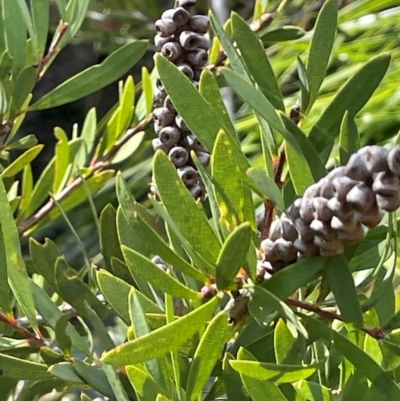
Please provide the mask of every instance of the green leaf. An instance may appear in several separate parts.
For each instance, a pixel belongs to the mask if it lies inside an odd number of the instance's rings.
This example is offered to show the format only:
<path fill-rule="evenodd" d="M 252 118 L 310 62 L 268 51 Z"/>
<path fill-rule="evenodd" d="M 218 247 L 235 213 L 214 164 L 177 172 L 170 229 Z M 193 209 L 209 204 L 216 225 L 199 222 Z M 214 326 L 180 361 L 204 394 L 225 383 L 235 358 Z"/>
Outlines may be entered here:
<path fill-rule="evenodd" d="M 38 56 L 43 55 L 45 50 L 49 28 L 50 10 L 50 4 L 49 0 L 31 0 L 31 9 L 32 17 L 34 28 L 37 38 Z"/>
<path fill-rule="evenodd" d="M 65 20 L 69 25 L 68 29 L 61 40 L 58 48 L 62 48 L 68 43 L 69 43 L 76 34 L 80 28 L 85 18 L 88 8 L 90 0 L 70 0 L 66 6 L 64 5 L 65 14 L 61 14 Z"/>
<path fill-rule="evenodd" d="M 21 380 L 44 380 L 49 379 L 49 375 L 47 372 L 48 367 L 46 365 L 26 360 L 20 359 L 10 355 L 0 354 L 0 360 L 1 376 L 5 378 L 11 378 Z"/>
<path fill-rule="evenodd" d="M 52 189 L 52 193 L 55 194 L 59 193 L 63 188 L 70 174 L 72 165 L 70 165 L 70 156 L 71 150 L 67 135 L 61 128 L 57 127 L 54 130 L 54 135 L 58 140 L 55 147 L 55 176 L 53 182 Z"/>
<path fill-rule="evenodd" d="M 100 240 L 101 248 L 105 264 L 108 271 L 113 272 L 111 261 L 111 258 L 114 257 L 120 259 L 124 258 L 123 257 L 120 249 L 120 245 L 118 240 L 118 236 L 116 220 L 116 211 L 112 205 L 108 204 L 103 210 L 100 216 Z"/>
<path fill-rule="evenodd" d="M 16 141 L 11 143 L 6 146 L 6 150 L 23 150 L 31 148 L 35 146 L 38 142 L 36 138 L 33 134 L 24 137 Z"/>
<path fill-rule="evenodd" d="M 1 311 L 9 316 L 12 316 L 11 296 L 11 292 L 8 283 L 7 265 L 6 259 L 5 244 L 3 234 L 3 232 L 0 228 L 0 266 L 4 266 L 5 268 L 0 269 L 0 307 Z"/>
<path fill-rule="evenodd" d="M 20 110 L 23 106 L 28 97 L 32 91 L 36 83 L 37 75 L 37 67 L 29 66 L 26 67 L 18 74 L 13 91 L 13 95 L 12 114 L 18 114 Z"/>
<path fill-rule="evenodd" d="M 200 93 L 208 103 L 212 107 L 219 118 L 223 127 L 226 132 L 234 142 L 239 143 L 237 135 L 235 129 L 234 125 L 230 117 L 227 109 L 223 99 L 221 93 L 217 80 L 215 76 L 212 72 L 205 68 L 202 72 L 200 77 L 199 88 Z"/>
<path fill-rule="evenodd" d="M 198 400 L 208 380 L 222 350 L 223 346 L 227 339 L 228 327 L 228 315 L 227 311 L 222 311 L 212 319 L 202 337 L 196 350 L 190 369 L 186 390 L 187 400 L 192 401 Z"/>
<path fill-rule="evenodd" d="M 279 319 L 279 320 L 274 331 L 274 345 L 276 361 L 279 364 L 285 364 L 298 363 L 298 353 L 299 351 L 296 345 L 296 341 L 287 326 L 283 319 Z"/>
<path fill-rule="evenodd" d="M 156 358 L 162 357 L 169 352 L 178 350 L 181 345 L 204 327 L 205 323 L 213 313 L 219 303 L 218 298 L 214 298 L 210 301 L 181 318 L 146 335 L 119 346 L 103 355 L 102 360 L 103 362 L 115 365 L 129 364 L 133 364 Z"/>
<path fill-rule="evenodd" d="M 18 72 L 25 67 L 25 61 L 27 44 L 26 40 L 27 34 L 25 23 L 17 2 L 16 1 L 2 0 L 2 9 L 3 27 L 5 34 L 6 49 L 11 57 L 14 59 L 13 68 L 14 73 Z"/>
<path fill-rule="evenodd" d="M 51 375 L 61 379 L 67 382 L 74 383 L 81 385 L 83 385 L 86 383 L 82 379 L 78 374 L 72 364 L 73 363 L 67 362 L 61 362 L 51 366 L 48 370 L 48 371 Z"/>
<path fill-rule="evenodd" d="M 259 286 L 254 286 L 251 291 L 252 295 L 249 304 L 249 309 L 250 313 L 259 323 L 261 326 L 268 317 L 276 312 L 281 316 L 289 320 L 293 325 L 304 337 L 308 338 L 308 334 L 290 307 L 283 302 L 277 297 L 274 294 Z"/>
<path fill-rule="evenodd" d="M 223 364 L 223 376 L 225 383 L 227 397 L 229 401 L 249 401 L 250 399 L 244 390 L 239 373 L 231 367 L 230 362 L 235 359 L 231 354 L 225 353 Z"/>
<path fill-rule="evenodd" d="M 227 289 L 232 283 L 239 270 L 245 263 L 251 242 L 252 236 L 252 231 L 250 223 L 243 223 L 230 233 L 225 242 L 221 250 L 217 260 L 216 275 L 216 282 L 218 289 L 223 290 Z"/>
<path fill-rule="evenodd" d="M 351 155 L 357 151 L 361 147 L 361 143 L 357 127 L 355 123 L 354 118 L 350 118 L 348 112 L 346 111 L 343 117 L 340 129 L 339 141 L 340 151 L 340 165 L 346 165 Z"/>
<path fill-rule="evenodd" d="M 95 140 L 96 136 L 97 120 L 96 112 L 96 108 L 92 107 L 89 111 L 86 116 L 85 119 L 82 129 L 81 134 L 82 139 L 83 139 L 86 146 L 86 151 L 88 155 L 92 150 Z"/>
<path fill-rule="evenodd" d="M 282 94 L 271 66 L 264 49 L 255 33 L 251 30 L 249 26 L 237 13 L 233 12 L 231 17 L 233 34 L 244 63 L 256 82 L 267 98 L 276 109 L 285 110 Z"/>
<path fill-rule="evenodd" d="M 1 268 L 6 269 L 8 277 L 8 283 L 14 296 L 18 303 L 21 314 L 26 316 L 35 332 L 40 332 L 36 320 L 36 314 L 29 279 L 21 252 L 21 247 L 18 232 L 14 220 L 12 211 L 7 197 L 7 193 L 2 179 L 0 177 L 0 228 L 4 245 L 5 265 Z"/>
<path fill-rule="evenodd" d="M 71 348 L 72 342 L 66 331 L 67 326 L 71 317 L 71 314 L 66 313 L 61 316 L 57 321 L 55 328 L 55 335 L 57 344 L 60 349 L 67 357 L 71 357 Z"/>
<path fill-rule="evenodd" d="M 307 65 L 307 73 L 309 81 L 309 89 L 310 97 L 308 107 L 310 109 L 318 95 L 318 92 L 323 81 L 327 70 L 329 60 L 333 45 L 336 30 L 337 20 L 337 4 L 336 0 L 327 0 L 319 12 L 317 20 L 315 24 L 312 40 L 310 46 L 310 50 Z"/>
<path fill-rule="evenodd" d="M 263 380 L 272 381 L 276 383 L 289 383 L 303 379 L 304 379 L 316 373 L 318 366 L 308 365 L 280 365 L 272 363 L 267 363 L 255 361 L 239 360 L 232 360 L 230 363 L 232 367 L 242 375 L 250 377 L 259 380 Z"/>
<path fill-rule="evenodd" d="M 149 221 L 147 212 L 133 197 L 128 187 L 121 174 L 118 174 L 116 180 L 116 186 L 117 196 L 126 219 L 135 230 L 142 241 L 143 240 L 149 246 L 154 254 L 158 255 L 166 262 L 170 264 L 183 273 L 195 278 L 197 281 L 204 282 L 206 277 L 202 272 L 195 268 L 171 249 L 161 236 L 155 231 Z M 134 248 L 138 251 L 138 247 Z"/>
<path fill-rule="evenodd" d="M 359 302 L 353 278 L 346 259 L 343 254 L 327 258 L 326 274 L 329 284 L 334 295 L 344 321 L 354 323 L 356 327 L 361 327 L 363 324 L 363 320 L 360 303 Z"/>
<path fill-rule="evenodd" d="M 129 365 L 126 367 L 126 371 L 128 378 L 135 390 L 135 392 L 145 400 L 155 400 L 158 393 L 163 393 L 164 390 L 159 384 L 149 373 L 143 365 L 139 364 L 134 365 Z"/>
<path fill-rule="evenodd" d="M 35 306 L 38 312 L 48 324 L 51 328 L 55 329 L 58 321 L 63 315 L 54 302 L 47 294 L 44 290 L 35 283 L 31 282 L 32 292 Z M 82 338 L 80 336 L 72 324 L 68 323 L 66 329 L 66 333 L 71 339 L 73 347 L 74 347 L 81 352 L 86 356 L 90 357 L 93 355 L 89 350 L 85 340 Z"/>
<path fill-rule="evenodd" d="M 287 25 L 281 28 L 273 29 L 265 31 L 265 33 L 261 33 L 260 35 L 263 45 L 271 45 L 271 43 L 286 41 L 293 41 L 302 38 L 306 33 L 301 27 Z"/>
<path fill-rule="evenodd" d="M 106 375 L 103 370 L 95 366 L 85 363 L 78 359 L 74 358 L 72 362 L 74 368 L 80 377 L 89 385 L 95 390 L 108 397 L 114 397 L 113 391 L 109 383 Z"/>
<path fill-rule="evenodd" d="M 131 273 L 134 278 L 138 275 L 142 277 L 152 285 L 152 286 L 176 297 L 195 299 L 200 297 L 199 293 L 190 289 L 176 279 L 169 275 L 148 259 L 139 253 L 122 245 L 122 250 L 123 254 Z"/>
<path fill-rule="evenodd" d="M 357 114 L 370 98 L 382 80 L 389 66 L 390 60 L 390 55 L 384 54 L 373 58 L 367 63 L 343 85 L 335 97 L 325 110 L 310 132 L 309 139 L 316 149 L 318 153 L 322 153 L 321 158 L 323 162 L 327 161 L 334 142 L 340 131 L 340 126 L 345 112 L 348 111 L 349 117 L 353 118 Z"/>
<path fill-rule="evenodd" d="M 162 56 L 156 55 L 156 65 L 162 82 L 174 106 L 178 112 L 183 118 L 186 124 L 189 128 L 199 139 L 204 146 L 211 152 L 218 132 L 222 125 L 219 117 L 212 105 L 208 103 L 195 87 L 189 78 L 179 71 L 175 65 Z"/>
<path fill-rule="evenodd" d="M 29 164 L 33 160 L 34 160 L 41 151 L 45 145 L 37 145 L 27 151 L 20 156 L 3 171 L 1 175 L 2 178 L 11 177 L 15 176 L 19 172 L 24 169 L 25 166 Z"/>
<path fill-rule="evenodd" d="M 209 224 L 205 213 L 200 208 L 194 199 L 178 176 L 175 168 L 162 151 L 156 153 L 154 160 L 154 173 L 158 191 L 165 207 L 177 226 L 196 251 L 211 264 L 215 264 L 221 247 L 217 238 L 213 230 Z M 196 227 L 195 231 L 192 227 Z"/>
<path fill-rule="evenodd" d="M 281 191 L 278 186 L 273 179 L 266 174 L 265 171 L 253 168 L 250 168 L 247 172 L 248 177 L 254 182 L 252 183 L 247 182 L 251 188 L 257 193 L 261 196 L 272 200 L 282 211 L 285 207 L 283 197 Z"/>
<path fill-rule="evenodd" d="M 332 399 L 330 389 L 324 386 L 312 381 L 300 380 L 299 382 L 294 384 L 295 389 L 297 393 L 306 399 L 312 401 L 329 401 Z"/>
<path fill-rule="evenodd" d="M 220 213 L 220 219 L 231 229 L 245 221 L 249 221 L 255 229 L 256 225 L 255 220 L 254 206 L 252 201 L 250 189 L 243 181 L 244 173 L 249 167 L 248 161 L 244 157 L 240 147 L 234 142 L 230 138 L 223 130 L 218 134 L 212 154 L 212 175 L 217 185 L 215 191 L 215 195 L 219 205 Z M 222 190 L 223 194 L 219 191 Z"/>
<path fill-rule="evenodd" d="M 274 274 L 271 278 L 263 282 L 261 286 L 269 291 L 280 299 L 286 299 L 298 289 L 306 285 L 320 276 L 327 263 L 327 258 L 323 257 L 317 257 L 311 258 L 304 259 L 292 265 L 288 266 Z"/>
<path fill-rule="evenodd" d="M 309 317 L 303 316 L 303 321 L 308 330 L 326 341 L 333 342 L 335 348 L 339 350 L 342 354 L 360 373 L 364 375 L 384 393 L 390 400 L 394 400 L 400 398 L 400 389 L 387 372 L 373 359 L 350 340 L 317 320 Z"/>
<path fill-rule="evenodd" d="M 267 381 L 263 380 L 259 380 L 245 375 L 241 375 L 242 382 L 247 392 L 251 397 L 253 401 L 263 401 L 267 399 L 278 401 L 287 401 L 287 399 L 280 390 L 274 383 Z"/>
<path fill-rule="evenodd" d="M 124 46 L 113 53 L 103 61 L 100 65 L 92 66 L 64 82 L 53 90 L 45 95 L 27 109 L 30 111 L 37 110 L 41 110 L 58 106 L 71 102 L 86 96 L 108 85 L 117 79 L 131 68 L 136 62 L 140 60 L 147 48 L 147 42 L 143 41 L 135 41 Z"/>

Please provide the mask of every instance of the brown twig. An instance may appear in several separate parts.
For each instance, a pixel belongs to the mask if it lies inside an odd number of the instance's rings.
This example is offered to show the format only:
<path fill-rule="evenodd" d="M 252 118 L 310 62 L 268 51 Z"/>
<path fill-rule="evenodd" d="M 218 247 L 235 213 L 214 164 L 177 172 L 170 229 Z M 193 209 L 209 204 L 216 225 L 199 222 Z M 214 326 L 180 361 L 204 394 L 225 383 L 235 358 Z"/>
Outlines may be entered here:
<path fill-rule="evenodd" d="M 0 322 L 2 322 L 11 327 L 16 331 L 22 335 L 28 342 L 30 346 L 39 348 L 45 345 L 45 341 L 41 338 L 37 336 L 18 324 L 18 321 L 13 318 L 9 318 L 3 314 L 0 313 Z"/>
<path fill-rule="evenodd" d="M 127 130 L 123 137 L 117 142 L 113 146 L 101 159 L 90 164 L 90 171 L 83 176 L 80 176 L 76 178 L 71 182 L 58 194 L 53 199 L 49 199 L 33 216 L 21 222 L 18 228 L 19 235 L 22 237 L 27 235 L 29 229 L 35 225 L 52 211 L 56 205 L 55 201 L 60 202 L 69 197 L 76 189 L 82 185 L 84 181 L 92 177 L 97 172 L 108 166 L 110 161 L 126 142 L 138 133 L 147 129 L 151 124 L 153 120 L 153 116 L 150 116 L 140 122 L 134 127 Z"/>
<path fill-rule="evenodd" d="M 309 303 L 293 299 L 289 299 L 285 302 L 290 306 L 300 308 L 314 313 L 331 322 L 334 320 L 338 320 L 343 322 L 343 317 L 339 314 L 321 309 L 320 307 L 314 304 Z M 364 326 L 360 329 L 372 337 L 378 340 L 383 339 L 385 336 L 383 329 L 379 327 L 372 327 Z"/>

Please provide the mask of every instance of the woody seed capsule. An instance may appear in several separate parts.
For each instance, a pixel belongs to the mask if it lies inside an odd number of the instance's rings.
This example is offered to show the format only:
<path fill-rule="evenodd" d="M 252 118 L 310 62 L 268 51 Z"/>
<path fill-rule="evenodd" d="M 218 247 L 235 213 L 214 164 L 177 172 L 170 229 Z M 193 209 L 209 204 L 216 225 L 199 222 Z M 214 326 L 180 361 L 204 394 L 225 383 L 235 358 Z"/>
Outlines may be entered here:
<path fill-rule="evenodd" d="M 169 151 L 168 155 L 173 164 L 177 167 L 181 167 L 185 165 L 189 159 L 189 155 L 186 149 L 182 147 L 176 146 L 178 147 L 174 147 Z"/>
<path fill-rule="evenodd" d="M 210 48 L 210 41 L 206 38 L 200 34 L 190 31 L 182 31 L 179 37 L 179 41 L 181 45 L 184 49 L 189 51 L 198 49 L 198 48 L 202 49 L 207 50 Z"/>
<path fill-rule="evenodd" d="M 160 19 L 155 22 L 155 26 L 156 30 L 161 37 L 167 38 L 171 36 L 175 33 L 177 27 L 174 21 L 170 18 L 162 18 L 164 19 Z"/>
<path fill-rule="evenodd" d="M 179 43 L 175 42 L 167 42 L 162 46 L 161 53 L 164 57 L 171 61 L 174 61 L 178 59 L 182 54 L 182 48 Z"/>
<path fill-rule="evenodd" d="M 178 26 L 183 26 L 187 24 L 189 22 L 190 16 L 189 12 L 184 8 L 182 7 L 179 7 L 167 10 L 162 14 L 161 19 L 166 19 L 164 18 L 172 19 L 174 23 Z"/>
<path fill-rule="evenodd" d="M 393 149 L 389 152 L 388 159 L 388 164 L 390 171 L 394 174 L 398 176 L 400 176 L 400 146 L 398 145 Z"/>
<path fill-rule="evenodd" d="M 173 126 L 168 126 L 161 129 L 158 135 L 160 140 L 163 144 L 167 146 L 171 146 L 176 145 L 179 140 L 180 136 L 180 134 L 179 129 Z"/>
<path fill-rule="evenodd" d="M 191 166 L 186 165 L 186 166 L 181 167 L 177 168 L 178 174 L 187 187 L 192 186 L 193 186 L 197 184 L 199 182 L 200 178 L 198 171 L 196 170 Z"/>
<path fill-rule="evenodd" d="M 200 15 L 192 16 L 189 22 L 189 29 L 197 33 L 204 34 L 208 33 L 210 21 L 208 17 Z"/>
<path fill-rule="evenodd" d="M 175 111 L 169 109 L 165 107 L 159 107 L 153 110 L 153 115 L 155 123 L 160 127 L 165 127 L 169 125 L 174 121 L 175 117 Z"/>
<path fill-rule="evenodd" d="M 186 57 L 186 61 L 195 67 L 202 67 L 206 65 L 208 61 L 208 54 L 206 50 L 202 49 L 198 49 L 193 51 L 188 52 L 187 56 Z"/>
<path fill-rule="evenodd" d="M 358 212 L 362 213 L 366 213 L 375 201 L 375 195 L 371 188 L 364 183 L 360 183 L 352 188 L 348 193 L 346 197 L 346 201 L 352 205 Z"/>

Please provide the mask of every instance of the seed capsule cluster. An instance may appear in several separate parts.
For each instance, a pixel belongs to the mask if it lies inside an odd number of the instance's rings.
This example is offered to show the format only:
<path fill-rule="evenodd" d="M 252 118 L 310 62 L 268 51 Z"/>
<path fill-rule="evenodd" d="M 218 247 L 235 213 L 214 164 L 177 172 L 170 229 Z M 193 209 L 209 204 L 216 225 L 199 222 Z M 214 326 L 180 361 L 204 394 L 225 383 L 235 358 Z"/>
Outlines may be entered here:
<path fill-rule="evenodd" d="M 392 212 L 400 207 L 400 145 L 390 151 L 379 146 L 366 146 L 351 156 L 346 166 L 336 168 L 319 181 L 308 188 L 302 198 L 296 199 L 292 206 L 278 219 L 272 222 L 268 238 L 262 241 L 261 246 L 266 260 L 276 269 L 282 268 L 302 257 L 325 256 L 337 255 L 344 251 L 344 244 L 359 242 L 364 236 L 364 227 L 373 228 L 379 224 L 385 211 Z"/>
<path fill-rule="evenodd" d="M 196 0 L 176 0 L 174 9 L 166 10 L 155 24 L 157 33 L 155 40 L 156 51 L 175 64 L 181 72 L 185 74 L 197 88 L 202 68 L 207 64 L 210 40 L 204 36 L 209 28 L 209 18 L 201 15 L 195 15 L 193 10 Z M 162 149 L 177 168 L 178 174 L 195 199 L 203 199 L 205 192 L 204 185 L 191 157 L 191 151 L 195 152 L 199 160 L 204 166 L 208 166 L 210 162 L 210 155 L 208 151 L 186 125 L 182 118 L 175 109 L 160 80 L 158 78 L 153 101 L 153 108 L 154 127 L 158 137 L 152 140 L 153 150 Z M 157 189 L 151 185 L 151 192 L 157 196 Z"/>

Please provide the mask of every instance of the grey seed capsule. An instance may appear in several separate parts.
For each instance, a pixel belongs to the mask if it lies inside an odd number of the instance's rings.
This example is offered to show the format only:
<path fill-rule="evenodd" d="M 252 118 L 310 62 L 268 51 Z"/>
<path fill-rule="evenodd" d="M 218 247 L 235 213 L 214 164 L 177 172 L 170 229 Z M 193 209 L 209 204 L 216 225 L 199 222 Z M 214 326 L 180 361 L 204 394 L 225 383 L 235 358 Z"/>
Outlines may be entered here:
<path fill-rule="evenodd" d="M 329 209 L 328 204 L 328 199 L 327 199 L 323 197 L 316 197 L 312 199 L 312 203 L 314 210 L 314 218 L 323 222 L 329 221 L 332 217 L 333 213 L 332 210 Z"/>
<path fill-rule="evenodd" d="M 164 85 L 163 84 L 160 78 L 158 76 L 156 79 L 156 88 L 161 91 L 165 91 Z"/>
<path fill-rule="evenodd" d="M 174 37 L 173 36 L 167 37 L 162 37 L 161 35 L 157 34 L 154 39 L 154 41 L 155 47 L 157 52 L 161 52 L 161 50 L 164 44 L 174 41 Z"/>
<path fill-rule="evenodd" d="M 308 224 L 314 219 L 314 209 L 312 203 L 312 198 L 302 198 L 302 202 L 299 210 L 300 216 L 305 223 Z"/>
<path fill-rule="evenodd" d="M 319 182 L 311 185 L 307 188 L 303 196 L 303 198 L 312 198 L 320 196 L 320 194 L 321 186 Z"/>
<path fill-rule="evenodd" d="M 169 95 L 168 94 L 164 100 L 164 102 L 163 106 L 170 110 L 174 111 L 175 113 L 176 111 L 173 105 L 173 104 Z"/>
<path fill-rule="evenodd" d="M 182 54 L 182 48 L 179 43 L 175 42 L 167 42 L 162 46 L 161 50 L 161 54 L 166 58 L 171 61 L 174 61 L 178 59 Z"/>
<path fill-rule="evenodd" d="M 352 219 L 345 221 L 340 220 L 337 216 L 333 216 L 331 221 L 330 224 L 331 228 L 336 231 L 350 232 L 357 228 L 359 224 L 355 219 Z"/>
<path fill-rule="evenodd" d="M 177 115 L 175 119 L 175 122 L 176 124 L 181 130 L 186 132 L 190 130 L 189 129 L 183 119 L 181 115 Z"/>
<path fill-rule="evenodd" d="M 371 188 L 364 183 L 360 183 L 352 188 L 348 193 L 346 197 L 346 201 L 352 205 L 358 212 L 363 213 L 367 212 L 374 203 L 375 201 L 375 195 Z"/>
<path fill-rule="evenodd" d="M 194 74 L 193 70 L 189 64 L 185 63 L 181 63 L 177 65 L 177 68 L 191 80 L 193 79 Z"/>
<path fill-rule="evenodd" d="M 355 152 L 350 158 L 345 168 L 345 172 L 348 177 L 355 180 L 360 181 L 365 181 L 370 178 L 371 174 L 367 169 L 365 164 L 365 160 L 363 156 Z"/>
<path fill-rule="evenodd" d="M 175 3 L 177 7 L 182 7 L 186 9 L 190 9 L 192 7 L 196 4 L 196 0 L 177 0 Z"/>
<path fill-rule="evenodd" d="M 325 198 L 328 199 L 332 198 L 334 195 L 334 188 L 332 182 L 333 181 L 332 177 L 327 176 L 325 177 L 319 181 L 320 185 L 321 185 L 320 196 Z"/>
<path fill-rule="evenodd" d="M 193 15 L 189 21 L 189 29 L 193 31 L 202 34 L 208 33 L 210 22 L 208 17 L 201 15 L 195 15 L 194 17 Z"/>
<path fill-rule="evenodd" d="M 173 126 L 169 126 L 162 128 L 158 134 L 158 136 L 160 140 L 164 145 L 172 147 L 172 146 L 176 145 L 179 140 L 180 136 L 180 132 L 178 128 Z"/>
<path fill-rule="evenodd" d="M 300 239 L 301 239 L 306 242 L 312 241 L 315 234 L 315 232 L 310 228 L 308 224 L 306 224 L 301 218 L 297 218 L 294 222 L 296 228 L 299 234 Z"/>
<path fill-rule="evenodd" d="M 157 87 L 154 92 L 153 99 L 153 106 L 157 108 L 160 107 L 164 106 L 164 102 L 166 97 L 167 97 L 167 92 L 166 94 L 165 90 L 159 90 Z"/>
<path fill-rule="evenodd" d="M 334 216 L 336 216 L 340 219 L 344 221 L 346 221 L 354 216 L 354 212 L 353 208 L 349 203 L 345 202 L 341 202 L 335 197 L 328 200 L 328 206 L 332 211 Z"/>
<path fill-rule="evenodd" d="M 154 120 L 157 125 L 161 127 L 164 127 L 169 125 L 173 122 L 175 118 L 176 112 L 165 107 L 158 107 L 153 110 L 153 114 Z"/>
<path fill-rule="evenodd" d="M 263 250 L 265 256 L 265 260 L 271 262 L 275 261 L 279 259 L 279 256 L 277 250 L 276 250 L 274 241 L 271 240 L 267 238 L 262 241 L 260 245 L 262 250 Z"/>
<path fill-rule="evenodd" d="M 177 28 L 177 26 L 173 19 L 169 18 L 163 18 L 161 19 L 160 19 L 155 22 L 155 26 L 157 33 L 161 36 L 165 38 L 172 36 L 175 32 Z"/>
<path fill-rule="evenodd" d="M 154 151 L 158 150 L 159 149 L 165 152 L 166 153 L 168 153 L 172 146 L 171 145 L 167 145 L 161 142 L 159 138 L 154 138 L 152 141 L 152 146 Z"/>
<path fill-rule="evenodd" d="M 196 200 L 204 200 L 205 196 L 205 192 L 203 187 L 201 185 L 197 184 L 193 186 L 188 188 L 189 190 L 189 191 Z"/>
<path fill-rule="evenodd" d="M 190 51 L 195 50 L 199 48 L 202 49 L 207 50 L 210 48 L 210 44 L 211 44 L 210 40 L 206 38 L 200 34 L 197 33 L 192 31 L 185 30 L 180 33 L 179 37 L 179 41 L 182 47 L 186 50 Z"/>
<path fill-rule="evenodd" d="M 305 257 L 314 257 L 319 255 L 319 247 L 312 242 L 306 242 L 298 238 L 298 239 L 295 240 L 293 244 L 296 249 Z"/>
<path fill-rule="evenodd" d="M 400 190 L 398 189 L 396 193 L 394 193 L 391 195 L 382 195 L 378 194 L 376 197 L 377 199 L 377 203 L 380 208 L 388 212 L 393 212 L 399 208 L 400 206 Z"/>
<path fill-rule="evenodd" d="M 275 241 L 282 236 L 282 232 L 281 221 L 279 220 L 275 220 L 273 221 L 272 221 L 269 232 L 268 237 L 270 239 L 273 241 Z"/>
<path fill-rule="evenodd" d="M 390 171 L 394 174 L 398 176 L 400 176 L 400 145 L 398 145 L 390 151 L 388 157 L 388 164 Z"/>
<path fill-rule="evenodd" d="M 331 228 L 330 223 L 325 223 L 319 220 L 313 220 L 310 225 L 310 228 L 319 236 L 325 240 L 329 241 L 338 238 L 337 232 Z"/>
<path fill-rule="evenodd" d="M 202 49 L 196 49 L 198 50 L 191 51 L 187 53 L 186 57 L 186 61 L 194 67 L 202 67 L 206 65 L 208 61 L 208 54 L 206 50 Z"/>
<path fill-rule="evenodd" d="M 335 178 L 334 178 L 332 183 L 334 188 L 335 197 L 341 202 L 344 202 L 348 193 L 354 186 L 358 184 L 358 182 L 348 177 L 344 176 L 341 177 Z"/>
<path fill-rule="evenodd" d="M 150 260 L 162 270 L 166 271 L 167 269 L 167 267 L 165 263 L 162 258 L 158 255 L 156 255 Z"/>
<path fill-rule="evenodd" d="M 160 200 L 159 194 L 155 185 L 153 183 L 151 186 L 150 184 L 149 190 L 150 194 L 154 196 L 154 197 L 157 201 L 161 201 Z"/>
<path fill-rule="evenodd" d="M 201 164 L 205 167 L 209 166 L 211 159 L 210 153 L 197 151 L 196 154 Z"/>
<path fill-rule="evenodd" d="M 353 231 L 346 232 L 344 231 L 340 231 L 339 234 L 339 238 L 347 243 L 356 243 L 360 241 L 364 238 L 365 233 L 363 227 L 360 222 Z"/>
<path fill-rule="evenodd" d="M 196 170 L 191 166 L 185 165 L 186 166 L 180 167 L 177 170 L 179 176 L 185 184 L 185 185 L 189 187 L 198 184 L 200 177 L 199 172 Z"/>
<path fill-rule="evenodd" d="M 331 256 L 343 253 L 344 249 L 343 244 L 339 239 L 331 240 L 328 241 L 318 236 L 314 236 L 314 244 L 318 246 L 320 248 L 320 252 L 321 256 Z"/>
<path fill-rule="evenodd" d="M 182 147 L 176 146 L 171 149 L 168 154 L 169 158 L 176 167 L 181 167 L 185 165 L 188 161 L 189 157 L 189 153 L 186 149 Z"/>
<path fill-rule="evenodd" d="M 190 132 L 191 133 L 187 133 L 182 139 L 183 139 L 183 143 L 185 147 L 198 151 L 207 152 L 207 150 L 201 143 L 197 137 L 197 136 Z"/>
<path fill-rule="evenodd" d="M 297 220 L 296 219 L 300 218 L 299 210 L 302 200 L 302 198 L 297 198 L 293 203 L 286 211 L 286 215 L 293 221 Z"/>
<path fill-rule="evenodd" d="M 167 10 L 162 14 L 161 19 L 166 19 L 164 18 L 172 19 L 177 26 L 182 26 L 186 25 L 189 21 L 190 19 L 190 15 L 188 11 L 185 8 L 181 7 L 171 9 Z"/>
<path fill-rule="evenodd" d="M 283 217 L 282 219 L 282 216 L 280 220 L 281 224 L 281 234 L 283 239 L 293 242 L 294 241 L 298 238 L 298 233 L 296 228 L 294 224 L 290 219 Z"/>
<path fill-rule="evenodd" d="M 394 196 L 398 193 L 400 186 L 400 181 L 399 177 L 391 172 L 385 172 L 387 171 L 378 173 L 374 178 L 374 181 L 372 187 L 373 191 L 377 194 L 384 196 Z"/>
<path fill-rule="evenodd" d="M 372 173 L 376 173 L 382 171 L 386 171 L 388 168 L 388 164 L 387 160 L 388 154 L 388 150 L 379 146 L 373 145 L 371 146 L 367 146 L 360 149 L 357 153 L 362 156 L 365 160 L 365 165 L 368 171 Z"/>
<path fill-rule="evenodd" d="M 369 209 L 363 212 L 360 212 L 356 213 L 355 217 L 357 221 L 358 221 L 369 228 L 373 228 L 377 226 L 381 221 L 383 216 L 383 213 L 379 208 L 376 202 L 374 202 L 370 207 Z"/>
<path fill-rule="evenodd" d="M 297 250 L 293 245 L 293 243 L 282 238 L 278 238 L 275 242 L 275 248 L 278 254 L 280 260 L 282 260 L 286 262 L 289 262 L 295 259 L 296 259 L 297 254 Z"/>

